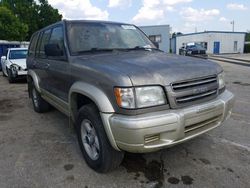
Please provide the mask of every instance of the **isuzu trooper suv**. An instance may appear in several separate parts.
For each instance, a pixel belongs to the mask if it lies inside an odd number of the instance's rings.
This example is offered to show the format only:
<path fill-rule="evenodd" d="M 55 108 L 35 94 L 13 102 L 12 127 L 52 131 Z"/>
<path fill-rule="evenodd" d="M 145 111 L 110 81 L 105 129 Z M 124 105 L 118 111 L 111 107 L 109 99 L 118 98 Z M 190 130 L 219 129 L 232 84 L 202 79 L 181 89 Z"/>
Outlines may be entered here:
<path fill-rule="evenodd" d="M 231 114 L 234 98 L 233 94 L 225 88 L 224 75 L 222 68 L 217 64 L 207 60 L 168 54 L 158 50 L 155 46 L 139 28 L 130 24 L 99 21 L 68 21 L 64 20 L 47 27 L 33 34 L 29 48 L 27 61 L 28 71 L 28 89 L 35 111 L 40 113 L 48 111 L 51 105 L 58 109 L 68 116 L 75 126 L 80 148 L 87 163 L 90 167 L 99 172 L 106 172 L 118 166 L 122 161 L 124 152 L 141 153 L 152 152 L 184 142 L 204 133 L 222 124 Z"/>

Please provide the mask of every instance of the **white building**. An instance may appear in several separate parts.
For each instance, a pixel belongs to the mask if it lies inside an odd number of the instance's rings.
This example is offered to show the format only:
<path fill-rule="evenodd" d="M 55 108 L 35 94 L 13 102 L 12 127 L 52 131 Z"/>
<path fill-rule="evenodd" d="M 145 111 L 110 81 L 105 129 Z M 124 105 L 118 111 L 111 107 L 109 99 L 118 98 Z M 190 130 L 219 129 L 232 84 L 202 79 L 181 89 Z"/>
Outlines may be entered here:
<path fill-rule="evenodd" d="M 165 52 L 169 52 L 170 42 L 170 26 L 168 25 L 157 25 L 153 26 L 140 26 L 139 28 L 148 36 L 151 41 L 156 42 L 159 44 L 159 49 L 163 50 Z"/>
<path fill-rule="evenodd" d="M 241 32 L 236 32 L 216 31 L 207 31 L 203 32 L 194 33 L 178 35 L 175 38 L 171 39 L 171 48 L 174 53 L 179 54 L 179 49 L 184 46 L 188 43 L 197 43 L 201 44 L 207 49 L 207 53 L 209 54 L 213 54 L 234 53 L 243 53 L 244 49 L 245 35 L 247 33 Z"/>

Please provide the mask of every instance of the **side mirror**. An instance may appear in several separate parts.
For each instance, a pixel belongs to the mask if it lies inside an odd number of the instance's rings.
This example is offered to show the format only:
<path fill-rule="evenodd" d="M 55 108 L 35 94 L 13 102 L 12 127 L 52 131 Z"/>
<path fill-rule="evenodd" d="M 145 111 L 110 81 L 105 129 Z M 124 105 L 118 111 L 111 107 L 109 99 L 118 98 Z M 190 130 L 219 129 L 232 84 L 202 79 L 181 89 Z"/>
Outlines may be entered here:
<path fill-rule="evenodd" d="M 1 59 L 2 60 L 6 60 L 8 58 L 6 56 L 2 56 Z"/>
<path fill-rule="evenodd" d="M 45 55 L 48 56 L 52 56 L 56 57 L 63 56 L 63 50 L 61 50 L 58 44 L 46 44 L 44 48 L 45 48 Z"/>

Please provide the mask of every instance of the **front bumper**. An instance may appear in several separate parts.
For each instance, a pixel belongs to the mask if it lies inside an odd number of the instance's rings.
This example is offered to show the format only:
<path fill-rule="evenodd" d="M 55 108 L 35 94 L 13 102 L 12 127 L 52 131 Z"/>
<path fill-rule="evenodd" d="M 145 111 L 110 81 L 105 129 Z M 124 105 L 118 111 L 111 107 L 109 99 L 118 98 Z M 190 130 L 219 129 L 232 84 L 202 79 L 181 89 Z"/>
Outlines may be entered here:
<path fill-rule="evenodd" d="M 18 78 L 18 77 L 22 78 L 26 76 L 27 76 L 27 70 L 13 70 L 12 68 L 11 72 L 12 70 L 12 75 L 14 78 Z"/>
<path fill-rule="evenodd" d="M 27 76 L 27 71 L 21 70 L 19 71 L 17 71 L 17 75 L 20 76 Z"/>
<path fill-rule="evenodd" d="M 168 110 L 140 115 L 132 116 L 113 114 L 109 116 L 103 116 L 105 122 L 110 128 L 109 132 L 113 135 L 108 138 L 112 138 L 119 149 L 130 152 L 137 153 L 142 153 L 155 151 L 167 147 L 175 145 L 188 140 L 204 133 L 220 125 L 226 119 L 230 116 L 234 101 L 234 96 L 230 91 L 226 90 L 214 100 L 201 104 L 181 109 L 173 110 Z"/>

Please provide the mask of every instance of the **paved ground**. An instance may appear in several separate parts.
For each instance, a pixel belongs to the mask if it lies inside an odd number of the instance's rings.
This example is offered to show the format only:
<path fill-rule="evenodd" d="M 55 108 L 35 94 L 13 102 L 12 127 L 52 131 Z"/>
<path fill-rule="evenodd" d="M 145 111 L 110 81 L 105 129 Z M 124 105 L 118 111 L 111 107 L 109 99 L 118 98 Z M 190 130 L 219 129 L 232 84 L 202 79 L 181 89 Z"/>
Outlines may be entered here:
<path fill-rule="evenodd" d="M 248 54 L 222 54 L 218 55 L 219 57 L 234 58 L 241 60 L 246 60 L 250 61 L 250 53 L 246 53 Z"/>
<path fill-rule="evenodd" d="M 42 188 L 49 187 L 142 187 L 209 187 L 213 188 L 220 187 L 231 188 L 240 187 L 250 188 L 250 91 L 250 68 L 238 65 L 219 63 L 224 67 L 226 74 L 227 86 L 236 96 L 236 103 L 234 108 L 232 117 L 222 126 L 206 134 L 184 144 L 152 154 L 142 155 L 126 155 L 123 164 L 115 171 L 108 174 L 98 174 L 88 168 L 81 155 L 74 132 L 68 128 L 68 119 L 62 114 L 55 110 L 45 114 L 38 114 L 33 111 L 31 101 L 28 99 L 26 83 L 9 84 L 6 78 L 0 77 L 0 188 L 11 187 L 40 187 Z"/>

